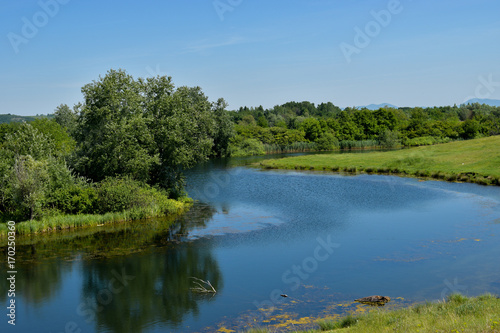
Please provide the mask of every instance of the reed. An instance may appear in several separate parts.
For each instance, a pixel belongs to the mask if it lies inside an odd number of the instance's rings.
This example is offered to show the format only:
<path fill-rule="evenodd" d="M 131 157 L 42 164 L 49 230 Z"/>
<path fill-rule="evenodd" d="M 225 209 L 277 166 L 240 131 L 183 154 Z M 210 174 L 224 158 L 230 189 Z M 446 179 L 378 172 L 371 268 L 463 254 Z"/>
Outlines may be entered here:
<path fill-rule="evenodd" d="M 264 147 L 266 154 L 276 154 L 285 153 L 300 152 L 317 151 L 317 144 L 313 142 L 295 142 L 289 145 L 269 144 L 265 144 Z"/>
<path fill-rule="evenodd" d="M 379 142 L 375 140 L 343 140 L 345 141 L 340 141 L 339 145 L 340 149 L 359 149 L 374 148 L 380 146 Z"/>
<path fill-rule="evenodd" d="M 182 202 L 169 199 L 161 204 L 153 204 L 146 207 L 135 207 L 131 209 L 120 212 L 111 212 L 103 214 L 62 215 L 47 217 L 37 220 L 33 220 L 16 223 L 16 233 L 22 235 L 35 233 L 52 232 L 64 229 L 72 229 L 88 227 L 94 227 L 109 223 L 115 223 L 129 221 L 146 219 L 177 214 L 181 212 L 189 207 L 189 203 Z M 7 235 L 8 229 L 3 222 L 0 226 L 0 237 Z"/>

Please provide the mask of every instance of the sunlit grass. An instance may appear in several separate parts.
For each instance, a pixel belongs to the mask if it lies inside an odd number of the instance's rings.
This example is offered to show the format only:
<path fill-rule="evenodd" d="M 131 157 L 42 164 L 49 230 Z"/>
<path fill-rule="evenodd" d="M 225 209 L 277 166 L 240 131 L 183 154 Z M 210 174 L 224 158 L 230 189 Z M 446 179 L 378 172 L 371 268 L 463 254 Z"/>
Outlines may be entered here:
<path fill-rule="evenodd" d="M 396 310 L 389 310 L 378 307 L 364 314 L 347 316 L 334 321 L 322 320 L 317 321 L 318 328 L 315 332 L 358 332 L 362 333 L 397 332 L 500 332 L 500 299 L 494 295 L 488 294 L 477 297 L 467 297 L 455 294 L 448 297 L 447 301 L 414 305 L 410 307 Z M 260 330 L 257 332 L 273 332 L 273 329 L 266 331 Z"/>
<path fill-rule="evenodd" d="M 494 136 L 485 138 L 463 141 L 459 141 L 431 146 L 418 147 L 393 151 L 381 152 L 372 152 L 361 154 L 347 154 L 310 155 L 268 160 L 259 163 L 262 167 L 270 169 L 323 170 L 327 171 L 357 173 L 362 172 L 370 173 L 391 174 L 433 178 L 450 181 L 473 182 L 488 185 L 500 185 L 500 136 Z"/>
<path fill-rule="evenodd" d="M 153 205 L 146 207 L 139 207 L 119 212 L 114 212 L 103 214 L 69 215 L 61 215 L 48 217 L 38 220 L 25 221 L 16 223 L 16 233 L 22 235 L 27 234 L 49 232 L 65 229 L 71 229 L 87 227 L 94 227 L 109 223 L 115 223 L 136 220 L 146 219 L 177 214 L 181 212 L 189 206 L 189 203 L 172 200 L 160 205 Z M 8 231 L 5 223 L 0 223 L 0 236 L 6 236 Z"/>

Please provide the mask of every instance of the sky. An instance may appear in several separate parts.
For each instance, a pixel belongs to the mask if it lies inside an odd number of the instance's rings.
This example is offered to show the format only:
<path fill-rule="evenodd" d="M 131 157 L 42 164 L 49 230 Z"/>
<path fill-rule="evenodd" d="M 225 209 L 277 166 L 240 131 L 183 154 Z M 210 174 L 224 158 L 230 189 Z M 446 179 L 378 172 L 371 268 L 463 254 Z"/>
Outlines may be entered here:
<path fill-rule="evenodd" d="M 331 102 L 340 107 L 387 103 L 403 106 L 435 106 L 459 104 L 470 98 L 500 99 L 500 1 L 495 0 L 190 0 L 98 1 L 94 0 L 0 0 L 0 114 L 34 115 L 52 113 L 59 104 L 73 105 L 83 101 L 81 88 L 105 75 L 111 69 L 123 69 L 135 78 L 162 75 L 171 76 L 175 86 L 200 86 L 212 102 L 224 97 L 231 111 L 242 106 L 271 108 L 289 101 Z"/>

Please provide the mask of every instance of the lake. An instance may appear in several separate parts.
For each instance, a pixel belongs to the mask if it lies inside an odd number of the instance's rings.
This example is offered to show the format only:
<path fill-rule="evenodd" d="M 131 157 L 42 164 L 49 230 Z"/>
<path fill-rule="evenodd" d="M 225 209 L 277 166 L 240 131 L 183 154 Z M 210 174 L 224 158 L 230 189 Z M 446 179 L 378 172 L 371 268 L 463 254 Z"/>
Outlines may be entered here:
<path fill-rule="evenodd" d="M 369 306 L 352 302 L 357 298 L 376 294 L 392 297 L 386 307 L 393 308 L 419 302 L 439 300 L 456 291 L 471 296 L 487 292 L 500 294 L 500 188 L 374 175 L 351 176 L 316 172 L 264 171 L 242 165 L 261 158 L 214 160 L 187 171 L 187 192 L 198 202 L 169 229 L 168 221 L 160 219 L 108 226 L 97 229 L 17 239 L 16 326 L 13 330 L 5 316 L 0 325 L 2 331 L 31 332 L 226 332 L 269 326 L 279 329 L 311 327 L 317 318 L 331 318 L 351 311 L 365 312 Z M 197 279 L 210 281 L 217 293 L 196 293 Z M 7 307 L 7 283 L 0 285 L 0 298 Z M 7 277 L 5 268 L 2 272 L 4 282 Z M 1 260 L 5 263 L 5 246 Z"/>

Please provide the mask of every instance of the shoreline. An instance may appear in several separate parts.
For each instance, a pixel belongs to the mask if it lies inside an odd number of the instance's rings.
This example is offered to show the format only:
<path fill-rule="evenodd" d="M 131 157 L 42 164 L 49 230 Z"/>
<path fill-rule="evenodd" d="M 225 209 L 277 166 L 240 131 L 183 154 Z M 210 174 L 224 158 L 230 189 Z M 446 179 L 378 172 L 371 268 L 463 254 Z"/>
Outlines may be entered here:
<path fill-rule="evenodd" d="M 355 313 L 337 318 L 315 320 L 316 328 L 306 330 L 302 329 L 295 332 L 360 332 L 364 333 L 396 331 L 401 332 L 500 332 L 500 297 L 487 293 L 479 296 L 470 297 L 459 294 L 451 294 L 443 301 L 419 303 L 396 309 L 386 309 L 374 306 L 364 313 Z M 276 332 L 275 328 L 272 326 L 268 328 L 253 328 L 246 331 L 246 333 L 265 333 Z"/>
<path fill-rule="evenodd" d="M 363 154 L 329 154 L 300 156 L 266 160 L 261 162 L 255 166 L 265 169 L 300 170 L 317 171 L 327 171 L 351 174 L 377 174 L 440 180 L 452 182 L 462 182 L 500 186 L 500 136 L 455 142 L 390 151 L 380 152 L 376 151 Z"/>
<path fill-rule="evenodd" d="M 165 211 L 158 211 L 143 209 L 132 209 L 120 212 L 112 212 L 104 214 L 68 215 L 61 215 L 44 218 L 40 220 L 23 221 L 15 223 L 16 235 L 39 235 L 71 230 L 79 230 L 85 228 L 100 227 L 105 225 L 163 217 L 177 216 L 188 210 L 192 204 L 192 200 L 187 200 L 181 201 L 171 200 L 171 206 Z M 9 231 L 6 223 L 0 223 L 0 240 L 6 239 Z"/>
<path fill-rule="evenodd" d="M 472 183 L 482 185 L 500 186 L 500 178 L 482 175 L 471 172 L 467 173 L 449 174 L 451 173 L 440 172 L 418 171 L 414 173 L 409 173 L 405 171 L 399 171 L 398 169 L 382 168 L 382 169 L 370 167 L 352 167 L 334 166 L 330 168 L 325 167 L 318 169 L 312 166 L 297 166 L 291 167 L 275 165 L 270 165 L 260 162 L 260 168 L 267 170 L 291 170 L 304 171 L 327 172 L 343 175 L 353 176 L 365 174 L 370 175 L 388 175 L 426 180 L 437 180 L 458 183 Z"/>

